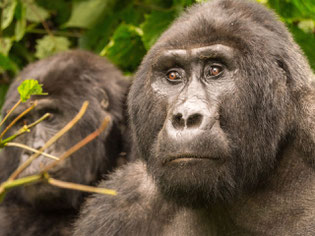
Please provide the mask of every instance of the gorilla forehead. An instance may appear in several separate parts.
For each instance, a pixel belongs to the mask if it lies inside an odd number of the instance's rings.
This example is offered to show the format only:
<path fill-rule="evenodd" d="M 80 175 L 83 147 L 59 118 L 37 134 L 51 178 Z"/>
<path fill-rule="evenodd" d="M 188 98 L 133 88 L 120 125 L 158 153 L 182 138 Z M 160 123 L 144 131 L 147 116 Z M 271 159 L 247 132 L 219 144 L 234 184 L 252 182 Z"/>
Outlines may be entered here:
<path fill-rule="evenodd" d="M 246 40 L 256 41 L 255 45 L 257 48 L 257 42 L 261 42 L 262 50 L 266 44 L 275 44 L 279 46 L 284 41 L 292 41 L 284 25 L 276 20 L 276 16 L 271 12 L 267 11 L 264 7 L 249 1 L 239 0 L 215 0 L 207 3 L 195 5 L 175 21 L 173 25 L 164 33 L 154 48 L 157 49 L 161 47 L 178 48 L 187 48 L 192 47 L 197 47 L 225 41 L 239 48 L 244 49 L 249 47 L 254 44 Z M 276 51 L 277 47 L 268 49 Z M 273 39 L 278 38 L 278 40 Z"/>
<path fill-rule="evenodd" d="M 167 59 L 174 60 L 174 58 L 185 61 L 189 62 L 193 60 L 194 59 L 202 59 L 216 57 L 221 57 L 225 58 L 229 60 L 233 59 L 234 55 L 234 50 L 233 48 L 226 45 L 220 44 L 216 44 L 208 46 L 200 47 L 184 49 L 168 49 L 161 52 L 156 56 L 156 60 L 153 64 L 167 63 Z"/>

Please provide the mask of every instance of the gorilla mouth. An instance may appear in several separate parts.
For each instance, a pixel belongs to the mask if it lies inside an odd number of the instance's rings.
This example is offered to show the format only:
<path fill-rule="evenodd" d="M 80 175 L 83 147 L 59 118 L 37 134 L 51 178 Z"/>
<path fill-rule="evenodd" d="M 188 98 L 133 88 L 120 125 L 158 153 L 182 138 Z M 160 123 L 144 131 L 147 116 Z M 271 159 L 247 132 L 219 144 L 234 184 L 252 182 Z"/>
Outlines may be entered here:
<path fill-rule="evenodd" d="M 185 162 L 205 160 L 216 161 L 220 160 L 220 158 L 216 157 L 203 156 L 192 154 L 183 154 L 179 155 L 171 156 L 165 160 L 164 164 L 173 163 L 178 163 Z"/>

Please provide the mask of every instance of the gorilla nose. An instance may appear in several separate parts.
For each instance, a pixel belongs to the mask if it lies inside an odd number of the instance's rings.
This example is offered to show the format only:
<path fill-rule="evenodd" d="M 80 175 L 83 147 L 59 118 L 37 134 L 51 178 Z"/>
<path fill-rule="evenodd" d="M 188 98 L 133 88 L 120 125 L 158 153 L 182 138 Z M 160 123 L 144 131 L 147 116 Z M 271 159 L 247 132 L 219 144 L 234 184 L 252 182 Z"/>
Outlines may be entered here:
<path fill-rule="evenodd" d="M 183 129 L 186 127 L 187 129 L 194 128 L 198 128 L 201 124 L 204 116 L 199 113 L 188 114 L 184 115 L 183 113 L 178 113 L 172 116 L 172 126 L 176 129 L 178 130 Z"/>

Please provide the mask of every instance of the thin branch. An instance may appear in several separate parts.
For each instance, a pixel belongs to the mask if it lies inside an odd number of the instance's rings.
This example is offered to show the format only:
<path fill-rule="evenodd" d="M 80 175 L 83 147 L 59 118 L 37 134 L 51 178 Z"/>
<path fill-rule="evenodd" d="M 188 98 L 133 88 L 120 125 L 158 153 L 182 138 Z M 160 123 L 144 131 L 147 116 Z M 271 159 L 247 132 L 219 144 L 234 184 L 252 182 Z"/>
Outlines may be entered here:
<path fill-rule="evenodd" d="M 1 134 L 0 137 L 0 141 L 2 138 L 9 129 L 18 121 L 24 116 L 28 113 L 37 105 L 37 101 L 35 100 L 33 104 L 31 105 L 33 106 L 31 106 L 24 111 L 9 124 Z"/>
<path fill-rule="evenodd" d="M 37 11 L 32 5 L 33 4 L 29 4 L 29 6 L 31 10 L 38 18 L 46 31 L 54 40 L 54 36 L 47 23 L 41 16 Z"/>
<path fill-rule="evenodd" d="M 12 173 L 8 180 L 13 180 L 23 171 L 30 165 L 32 161 L 36 159 L 45 149 L 49 147 L 53 144 L 68 131 L 79 121 L 84 114 L 87 108 L 89 102 L 85 101 L 82 106 L 79 112 L 67 125 L 54 135 L 51 139 L 47 141 L 43 147 L 38 150 L 38 153 L 33 154 L 29 159 L 28 159 Z"/>
<path fill-rule="evenodd" d="M 4 192 L 3 191 L 23 185 L 37 182 L 42 180 L 43 178 L 43 176 L 38 174 L 36 175 L 32 175 L 21 178 L 15 180 L 9 181 L 9 180 L 4 182 L 1 184 L 0 193 Z"/>
<path fill-rule="evenodd" d="M 50 31 L 56 36 L 63 36 L 70 37 L 79 38 L 83 35 L 81 33 L 77 32 L 71 32 L 55 31 Z M 29 33 L 40 34 L 47 34 L 47 31 L 42 29 L 38 29 L 36 28 L 34 29 L 27 29 L 28 34 Z"/>
<path fill-rule="evenodd" d="M 87 192 L 104 194 L 113 195 L 117 195 L 117 192 L 114 190 L 107 189 L 103 188 L 100 188 L 89 186 L 78 184 L 66 182 L 54 179 L 50 177 L 47 179 L 48 183 L 54 186 L 67 189 L 83 191 Z"/>
<path fill-rule="evenodd" d="M 28 132 L 30 128 L 31 128 L 44 120 L 50 116 L 50 115 L 51 114 L 47 113 L 39 119 L 29 125 L 25 125 L 16 133 L 6 139 L 0 141 L 0 148 L 3 144 L 4 146 L 6 143 L 11 141 L 15 139 L 26 132 Z"/>
<path fill-rule="evenodd" d="M 21 98 L 9 111 L 7 114 L 0 123 L 0 128 L 6 120 L 11 114 L 21 103 L 21 101 L 22 103 Z"/>
<path fill-rule="evenodd" d="M 110 117 L 108 115 L 104 120 L 99 128 L 89 135 L 80 141 L 69 149 L 60 157 L 59 156 L 59 160 L 53 162 L 47 165 L 42 171 L 42 172 L 46 172 L 54 167 L 67 158 L 75 152 L 97 137 L 99 135 L 105 130 L 107 126 L 110 121 Z"/>
<path fill-rule="evenodd" d="M 13 142 L 9 142 L 4 145 L 6 146 L 17 147 L 28 150 L 35 153 L 39 153 L 40 152 L 36 149 L 35 149 L 23 144 Z M 41 155 L 42 155 L 55 160 L 59 160 L 59 158 L 52 155 L 48 154 L 44 152 L 42 152 Z"/>

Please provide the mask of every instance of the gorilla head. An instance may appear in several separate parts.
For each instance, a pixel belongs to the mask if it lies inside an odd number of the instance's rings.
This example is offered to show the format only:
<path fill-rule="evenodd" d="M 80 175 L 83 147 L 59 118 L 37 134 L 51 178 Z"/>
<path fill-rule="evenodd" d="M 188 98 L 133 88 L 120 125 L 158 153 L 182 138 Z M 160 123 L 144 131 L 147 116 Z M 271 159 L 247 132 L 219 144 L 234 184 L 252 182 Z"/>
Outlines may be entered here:
<path fill-rule="evenodd" d="M 19 99 L 17 88 L 24 79 L 37 79 L 43 86 L 43 91 L 47 92 L 49 96 L 34 96 L 27 102 L 21 105 L 15 110 L 7 124 L 25 109 L 36 99 L 39 103 L 28 115 L 21 120 L 21 124 L 15 126 L 8 135 L 12 135 L 25 123 L 30 124 L 46 113 L 51 113 L 50 117 L 31 129 L 30 133 L 20 137 L 16 141 L 37 149 L 43 146 L 45 142 L 68 123 L 77 113 L 85 100 L 89 101 L 89 106 L 83 118 L 67 133 L 45 152 L 54 156 L 58 157 L 73 145 L 97 129 L 105 117 L 109 116 L 111 120 L 106 130 L 98 137 L 60 165 L 49 171 L 53 178 L 84 184 L 90 184 L 98 180 L 104 174 L 116 166 L 117 158 L 121 148 L 121 127 L 123 123 L 123 100 L 126 93 L 127 85 L 120 72 L 104 59 L 87 52 L 79 51 L 72 51 L 64 53 L 33 63 L 24 69 L 8 91 L 3 109 L 4 113 L 10 109 Z M 59 207 L 77 207 L 82 193 L 77 191 L 63 190 L 44 183 L 21 187 L 21 197 L 27 202 L 49 208 Z M 1 172 L 11 173 L 17 166 L 29 158 L 31 153 L 25 150 L 7 147 L 1 154 L 5 166 L 1 168 Z M 25 171 L 21 173 L 19 177 L 35 174 L 53 160 L 40 155 Z"/>
<path fill-rule="evenodd" d="M 196 5 L 175 21 L 148 53 L 138 71 L 130 92 L 128 102 L 132 128 L 139 155 L 148 162 L 148 171 L 153 177 L 162 193 L 167 197 L 185 205 L 196 204 L 211 204 L 221 201 L 231 201 L 243 193 L 256 187 L 275 167 L 283 147 L 300 135 L 302 119 L 303 115 L 302 102 L 310 88 L 311 71 L 302 54 L 283 24 L 279 22 L 273 14 L 260 5 L 248 1 L 232 0 L 216 0 L 200 5 Z"/>

